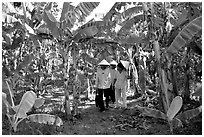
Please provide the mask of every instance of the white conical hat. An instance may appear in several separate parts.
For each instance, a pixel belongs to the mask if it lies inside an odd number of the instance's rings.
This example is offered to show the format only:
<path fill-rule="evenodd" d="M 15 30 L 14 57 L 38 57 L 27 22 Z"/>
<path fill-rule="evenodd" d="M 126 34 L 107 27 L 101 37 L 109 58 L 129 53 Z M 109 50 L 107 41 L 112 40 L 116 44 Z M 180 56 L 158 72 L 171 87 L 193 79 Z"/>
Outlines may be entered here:
<path fill-rule="evenodd" d="M 113 59 L 110 63 L 110 65 L 117 65 L 117 62 L 114 60 Z"/>
<path fill-rule="evenodd" d="M 109 66 L 110 64 L 104 59 L 97 65 L 105 65 Z"/>
<path fill-rule="evenodd" d="M 120 60 L 120 61 L 125 68 L 128 69 L 129 68 L 129 64 L 131 64 L 127 61 Z"/>

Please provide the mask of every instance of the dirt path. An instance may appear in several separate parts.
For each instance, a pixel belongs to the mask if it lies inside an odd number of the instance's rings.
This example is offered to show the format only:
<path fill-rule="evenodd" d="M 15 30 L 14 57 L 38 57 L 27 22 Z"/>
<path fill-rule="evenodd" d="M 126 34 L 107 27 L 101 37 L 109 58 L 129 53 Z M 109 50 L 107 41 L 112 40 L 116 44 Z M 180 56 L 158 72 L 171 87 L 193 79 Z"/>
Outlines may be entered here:
<path fill-rule="evenodd" d="M 76 135 L 170 135 L 169 127 L 167 123 L 163 120 L 159 120 L 159 119 L 141 116 L 139 111 L 135 108 L 130 108 L 131 103 L 128 104 L 128 109 L 124 110 L 125 109 L 117 109 L 111 108 L 104 112 L 99 112 L 98 108 L 95 107 L 95 104 L 85 105 L 90 107 L 86 108 L 84 107 L 81 111 L 80 117 L 74 120 L 65 120 L 64 113 L 60 112 L 61 113 L 54 113 L 58 115 L 63 114 L 59 117 L 61 117 L 63 121 L 63 128 L 58 129 L 52 126 L 36 123 L 23 121 L 19 126 L 18 131 L 14 134 L 19 135 Z M 179 134 L 184 135 L 202 135 L 202 123 L 192 123 L 182 128 L 175 129 L 174 134 L 179 135 Z M 3 118 L 2 129 L 2 135 L 9 135 L 9 121 Z"/>
<path fill-rule="evenodd" d="M 110 108 L 110 109 L 104 112 L 99 112 L 97 108 L 93 105 L 91 107 L 86 109 L 82 110 L 82 113 L 79 119 L 78 118 L 75 122 L 71 121 L 68 121 L 64 123 L 64 129 L 62 133 L 62 134 L 71 135 L 75 134 L 84 135 L 95 135 L 100 134 L 107 135 L 105 134 L 111 135 L 115 134 L 120 135 L 128 135 L 149 134 L 168 134 L 169 130 L 167 124 L 162 122 L 155 119 L 149 119 L 143 118 L 139 116 L 139 112 L 134 110 L 129 109 L 125 110 L 119 109 Z"/>

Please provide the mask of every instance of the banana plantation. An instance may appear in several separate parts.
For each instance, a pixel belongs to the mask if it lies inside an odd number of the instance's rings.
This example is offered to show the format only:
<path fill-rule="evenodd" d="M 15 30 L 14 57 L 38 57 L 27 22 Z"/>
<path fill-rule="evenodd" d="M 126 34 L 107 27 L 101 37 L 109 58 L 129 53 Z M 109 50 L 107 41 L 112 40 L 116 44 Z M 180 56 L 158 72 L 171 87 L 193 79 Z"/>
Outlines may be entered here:
<path fill-rule="evenodd" d="M 2 135 L 115 135 L 202 135 L 202 2 L 114 2 L 109 9 L 105 9 L 100 13 L 95 12 L 103 2 L 2 2 L 2 71 Z M 104 112 L 100 112 L 96 106 L 95 100 L 96 92 L 96 74 L 98 65 L 104 58 L 109 63 L 114 59 L 117 63 L 121 60 L 128 61 L 129 65 L 127 71 L 131 78 L 128 81 L 126 94 L 127 98 L 127 108 L 123 109 L 111 108 Z"/>

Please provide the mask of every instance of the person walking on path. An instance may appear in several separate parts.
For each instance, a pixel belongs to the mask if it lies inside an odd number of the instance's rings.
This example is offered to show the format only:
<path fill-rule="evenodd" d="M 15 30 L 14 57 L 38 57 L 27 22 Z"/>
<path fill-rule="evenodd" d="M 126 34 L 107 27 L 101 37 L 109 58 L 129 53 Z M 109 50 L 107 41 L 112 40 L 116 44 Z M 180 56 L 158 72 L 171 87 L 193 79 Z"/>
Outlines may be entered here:
<path fill-rule="evenodd" d="M 120 108 L 119 107 L 123 108 L 127 108 L 126 94 L 128 82 L 128 77 L 129 79 L 128 72 L 125 70 L 127 70 L 129 66 L 129 62 L 125 61 L 120 61 L 120 63 L 118 63 L 117 68 L 116 77 L 115 88 L 116 104 L 116 108 Z"/>
<path fill-rule="evenodd" d="M 99 107 L 101 112 L 103 112 L 105 109 L 104 103 L 103 100 L 103 96 L 105 96 L 105 98 L 106 108 L 110 107 L 109 106 L 109 102 L 110 98 L 109 100 L 110 93 L 111 77 L 109 66 L 110 65 L 104 58 L 98 65 L 101 67 L 97 69 L 96 80 L 96 89 L 99 97 L 98 102 Z"/>
<path fill-rule="evenodd" d="M 115 87 L 116 77 L 116 73 L 117 71 L 116 70 L 117 62 L 114 60 L 110 62 L 110 67 L 111 79 L 110 94 L 111 100 L 114 106 L 115 100 Z"/>

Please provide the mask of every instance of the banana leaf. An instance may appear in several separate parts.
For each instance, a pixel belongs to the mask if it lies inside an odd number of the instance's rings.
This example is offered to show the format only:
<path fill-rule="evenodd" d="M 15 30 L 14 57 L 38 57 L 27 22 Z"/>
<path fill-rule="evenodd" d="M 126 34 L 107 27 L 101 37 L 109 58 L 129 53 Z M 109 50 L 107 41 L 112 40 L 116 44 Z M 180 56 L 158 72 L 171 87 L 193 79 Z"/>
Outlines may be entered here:
<path fill-rule="evenodd" d="M 175 38 L 168 49 L 167 50 L 168 53 L 176 53 L 189 42 L 190 42 L 193 37 L 202 30 L 202 16 L 201 16 L 188 23 Z"/>
<path fill-rule="evenodd" d="M 188 110 L 182 113 L 180 113 L 175 117 L 177 118 L 181 120 L 181 121 L 185 121 L 185 122 L 192 119 L 193 118 L 199 115 L 202 111 L 202 106 L 201 106 L 199 107 L 198 107 L 194 109 Z"/>
<path fill-rule="evenodd" d="M 117 34 L 118 35 L 124 35 L 129 32 L 129 31 L 133 25 L 140 22 L 140 21 L 144 21 L 144 15 L 143 14 L 139 14 L 135 16 L 129 20 L 128 20 L 123 23 L 124 24 Z"/>
<path fill-rule="evenodd" d="M 174 117 L 178 112 L 181 108 L 183 104 L 183 101 L 181 97 L 180 96 L 176 96 L 171 103 L 169 108 L 167 112 L 167 116 L 170 121 L 172 121 L 172 120 Z"/>
<path fill-rule="evenodd" d="M 137 6 L 135 7 L 129 8 L 120 14 L 118 17 L 121 19 L 126 18 L 124 19 L 129 18 L 130 18 L 134 15 L 142 12 L 143 11 L 143 7 L 141 6 Z"/>
<path fill-rule="evenodd" d="M 13 110 L 16 112 L 16 116 L 19 118 L 26 118 L 27 116 L 27 114 L 26 114 L 33 106 L 35 102 L 36 98 L 36 94 L 32 91 L 27 91 L 23 96 L 19 105 L 13 107 Z"/>
<path fill-rule="evenodd" d="M 42 98 L 38 98 L 35 100 L 34 107 L 34 108 L 38 108 L 42 106 L 44 104 L 45 100 Z"/>
<path fill-rule="evenodd" d="M 25 27 L 28 31 L 30 34 L 36 35 L 34 31 L 29 25 L 25 23 Z"/>
<path fill-rule="evenodd" d="M 81 30 L 76 34 L 74 35 L 73 40 L 77 42 L 81 39 L 92 37 L 98 33 L 98 30 L 96 26 L 90 26 L 92 27 L 88 27 Z"/>
<path fill-rule="evenodd" d="M 142 107 L 138 106 L 136 107 L 141 113 L 142 111 L 142 114 L 150 117 L 159 118 L 165 120 L 167 119 L 166 115 L 162 112 L 159 110 L 151 108 L 146 107 Z"/>
<path fill-rule="evenodd" d="M 55 18 L 49 11 L 45 10 L 43 15 L 43 19 L 45 22 L 47 26 L 51 32 L 54 37 L 58 38 L 60 34 L 59 33 L 59 29 L 57 27 L 57 22 Z"/>
<path fill-rule="evenodd" d="M 43 124 L 54 125 L 59 126 L 63 125 L 63 122 L 60 118 L 53 115 L 45 114 L 33 114 L 31 115 L 30 115 L 27 117 L 30 121 L 39 123 Z"/>

